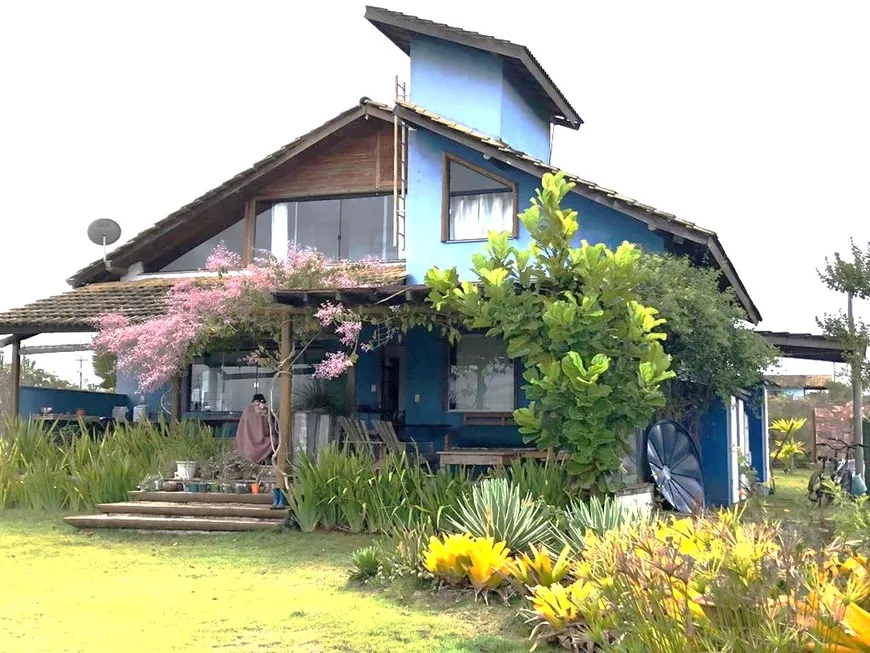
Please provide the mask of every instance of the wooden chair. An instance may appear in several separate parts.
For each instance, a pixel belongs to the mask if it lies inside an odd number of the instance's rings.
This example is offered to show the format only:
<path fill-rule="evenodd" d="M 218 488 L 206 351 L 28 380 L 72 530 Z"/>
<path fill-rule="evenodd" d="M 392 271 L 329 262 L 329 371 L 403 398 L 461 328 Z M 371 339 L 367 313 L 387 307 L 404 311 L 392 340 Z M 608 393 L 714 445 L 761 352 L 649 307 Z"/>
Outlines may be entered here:
<path fill-rule="evenodd" d="M 340 415 L 338 418 L 339 425 L 344 434 L 342 441 L 343 446 L 351 444 L 358 448 L 369 452 L 374 459 L 378 460 L 379 448 L 382 443 L 372 440 L 365 424 L 362 420 L 355 420 Z"/>
<path fill-rule="evenodd" d="M 406 452 L 406 443 L 399 440 L 392 422 L 381 420 L 373 420 L 374 427 L 379 436 L 387 448 L 392 452 L 398 455 Z"/>
<path fill-rule="evenodd" d="M 437 461 L 436 448 L 433 442 L 431 446 L 432 451 L 430 456 L 421 452 L 418 443 L 413 440 L 407 441 L 403 441 L 399 439 L 393 424 L 389 421 L 383 420 L 372 420 L 376 431 L 386 447 L 392 452 L 398 455 L 406 454 L 410 457 L 415 459 L 422 464 L 429 465 Z M 449 437 L 445 435 L 445 448 L 447 448 Z"/>

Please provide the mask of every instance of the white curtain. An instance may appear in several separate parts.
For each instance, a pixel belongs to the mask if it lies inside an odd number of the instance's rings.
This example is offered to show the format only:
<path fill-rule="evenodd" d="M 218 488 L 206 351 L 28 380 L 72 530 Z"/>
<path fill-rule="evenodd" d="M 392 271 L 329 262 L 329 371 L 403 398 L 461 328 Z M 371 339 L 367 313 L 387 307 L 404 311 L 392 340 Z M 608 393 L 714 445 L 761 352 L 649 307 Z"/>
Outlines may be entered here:
<path fill-rule="evenodd" d="M 271 253 L 279 260 L 286 260 L 287 256 L 287 249 L 289 241 L 289 203 L 279 203 L 272 206 L 271 213 Z"/>
<path fill-rule="evenodd" d="M 513 192 L 508 192 L 476 195 L 469 195 L 450 198 L 449 207 L 451 223 L 450 240 L 465 240 L 486 238 L 489 230 L 500 231 L 512 231 L 513 209 Z"/>

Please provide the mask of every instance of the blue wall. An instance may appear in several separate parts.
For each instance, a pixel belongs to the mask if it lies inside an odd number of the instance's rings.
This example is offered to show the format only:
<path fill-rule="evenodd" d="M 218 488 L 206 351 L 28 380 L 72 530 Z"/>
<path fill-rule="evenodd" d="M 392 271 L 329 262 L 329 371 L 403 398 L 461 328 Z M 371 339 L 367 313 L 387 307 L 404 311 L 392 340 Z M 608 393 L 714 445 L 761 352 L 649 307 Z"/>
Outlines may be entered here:
<path fill-rule="evenodd" d="M 706 500 L 710 504 L 725 506 L 729 504 L 730 478 L 729 463 L 728 412 L 725 405 L 721 401 L 714 404 L 702 418 L 699 441 L 701 450 L 701 458 Z"/>
<path fill-rule="evenodd" d="M 768 447 L 767 443 L 768 433 L 768 418 L 765 397 L 766 389 L 762 386 L 753 393 L 751 400 L 747 405 L 746 413 L 749 427 L 749 444 L 751 455 L 751 463 L 757 474 L 757 481 L 765 483 L 769 481 Z"/>
<path fill-rule="evenodd" d="M 447 411 L 444 406 L 443 382 L 446 377 L 447 353 L 447 341 L 437 332 L 430 332 L 423 328 L 410 329 L 404 340 L 406 350 L 405 379 L 405 423 L 416 426 L 410 430 L 417 440 L 417 433 L 439 439 L 446 431 L 451 431 L 451 442 L 458 447 L 510 447 L 525 446 L 516 426 L 462 426 L 462 413 Z M 378 353 L 361 354 L 359 363 L 362 367 L 357 371 L 357 390 L 359 398 L 370 391 L 369 382 L 361 379 L 370 376 L 361 368 L 370 365 L 365 358 L 376 359 Z M 438 425 L 442 428 L 432 430 L 420 429 L 424 425 Z"/>
<path fill-rule="evenodd" d="M 406 255 L 410 283 L 422 283 L 426 270 L 435 265 L 445 269 L 456 265 L 462 278 L 468 279 L 472 253 L 480 252 L 484 244 L 478 241 L 441 243 L 441 216 L 443 152 L 449 152 L 473 164 L 516 182 L 518 186 L 519 211 L 525 210 L 540 184 L 540 179 L 508 166 L 498 166 L 484 159 L 480 153 L 424 129 L 416 129 L 410 135 L 407 244 Z M 602 242 L 615 248 L 624 240 L 639 244 L 651 251 L 664 251 L 664 241 L 660 232 L 652 232 L 644 224 L 613 209 L 571 193 L 562 205 L 577 210 L 580 226 L 575 242 L 585 239 L 592 243 Z M 529 244 L 530 236 L 521 223 L 518 243 L 522 248 Z"/>
<path fill-rule="evenodd" d="M 502 59 L 496 55 L 440 40 L 415 35 L 411 41 L 410 64 L 411 97 L 414 103 L 440 115 L 496 137 L 501 133 Z"/>
<path fill-rule="evenodd" d="M 411 41 L 411 98 L 414 103 L 444 117 L 505 141 L 513 147 L 546 162 L 550 161 L 550 122 L 545 109 L 533 93 L 509 74 L 501 56 L 449 42 L 422 36 L 414 36 Z"/>
<path fill-rule="evenodd" d="M 509 76 L 505 75 L 502 85 L 501 110 L 501 138 L 513 147 L 545 162 L 549 163 L 551 154 L 550 143 L 550 123 L 543 106 L 539 102 L 537 107 L 529 101 L 529 95 Z"/>
<path fill-rule="evenodd" d="M 112 409 L 120 405 L 129 406 L 128 399 L 125 395 L 106 393 L 31 387 L 22 386 L 20 392 L 20 403 L 19 414 L 23 417 L 40 414 L 42 407 L 51 407 L 54 413 L 72 414 L 79 410 L 84 410 L 87 415 L 92 416 L 111 417 Z"/>
<path fill-rule="evenodd" d="M 134 378 L 118 372 L 116 386 L 116 393 L 128 396 L 131 411 L 128 415 L 128 419 L 132 419 L 132 406 L 139 405 L 141 394 L 138 389 L 138 381 Z M 160 400 L 165 393 L 169 393 L 164 401 L 169 409 L 171 406 L 171 384 L 168 384 L 155 391 L 145 395 L 145 403 L 148 407 L 149 418 L 157 421 L 162 411 Z M 182 409 L 187 408 L 184 401 L 185 395 L 185 387 L 182 387 Z"/>

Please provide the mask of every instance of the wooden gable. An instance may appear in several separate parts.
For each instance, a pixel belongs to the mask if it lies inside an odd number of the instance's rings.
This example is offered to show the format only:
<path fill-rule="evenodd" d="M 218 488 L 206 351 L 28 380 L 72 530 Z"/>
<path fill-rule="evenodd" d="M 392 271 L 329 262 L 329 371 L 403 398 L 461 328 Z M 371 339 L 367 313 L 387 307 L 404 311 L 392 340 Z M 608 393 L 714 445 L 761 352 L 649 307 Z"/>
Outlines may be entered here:
<path fill-rule="evenodd" d="M 280 175 L 261 188 L 256 194 L 261 198 L 292 198 L 379 192 L 393 189 L 393 160 L 394 142 L 392 125 L 376 119 L 370 119 L 353 126 L 338 140 L 290 162 L 280 170 Z"/>

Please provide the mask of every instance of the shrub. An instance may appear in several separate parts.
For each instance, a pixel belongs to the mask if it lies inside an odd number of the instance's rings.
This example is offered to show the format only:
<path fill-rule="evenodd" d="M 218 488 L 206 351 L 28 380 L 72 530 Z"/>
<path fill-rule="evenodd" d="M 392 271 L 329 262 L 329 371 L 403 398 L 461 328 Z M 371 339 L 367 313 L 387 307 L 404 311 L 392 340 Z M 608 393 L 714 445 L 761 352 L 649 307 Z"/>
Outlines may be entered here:
<path fill-rule="evenodd" d="M 381 565 L 380 560 L 380 551 L 376 546 L 372 545 L 354 551 L 351 556 L 353 567 L 350 573 L 351 580 L 364 581 L 374 578 L 378 573 Z"/>
<path fill-rule="evenodd" d="M 812 551 L 795 539 L 781 537 L 778 524 L 742 524 L 737 513 L 727 512 L 704 519 L 672 519 L 655 523 L 638 522 L 600 536 L 588 530 L 582 552 L 561 583 L 534 586 L 526 613 L 536 643 L 553 640 L 573 650 L 668 651 L 741 651 L 868 650 L 870 640 L 870 568 L 865 557 L 846 555 L 839 544 Z"/>
<path fill-rule="evenodd" d="M 609 489 L 635 427 L 648 423 L 655 410 L 666 403 L 659 386 L 674 376 L 661 342 L 665 338 L 656 309 L 640 303 L 639 285 L 644 279 L 640 248 L 625 241 L 614 251 L 603 244 L 591 244 L 582 239 L 579 247 L 573 247 L 579 225 L 576 212 L 560 205 L 575 186 L 560 173 L 543 175 L 537 196 L 519 217 L 533 241 L 526 249 L 513 245 L 509 232 L 490 232 L 484 251 L 471 256 L 475 283 L 461 281 L 456 268 L 428 270 L 425 277 L 430 305 L 447 316 L 462 320 L 467 329 L 485 330 L 487 337 L 502 337 L 509 357 L 523 362 L 524 392 L 530 403 L 512 413 L 525 440 L 541 448 L 566 449 L 571 453 L 571 469 L 586 488 Z M 454 338 L 460 335 L 455 328 L 449 335 Z"/>
<path fill-rule="evenodd" d="M 549 512 L 545 504 L 527 494 L 523 499 L 518 488 L 503 478 L 486 479 L 473 487 L 470 498 L 466 497 L 461 500 L 455 516 L 450 521 L 459 531 L 479 537 L 490 537 L 497 541 L 503 541 L 510 548 L 516 550 L 524 549 L 534 543 L 542 543 L 549 539 Z"/>
<path fill-rule="evenodd" d="M 424 555 L 434 531 L 432 521 L 424 520 L 416 524 L 397 528 L 377 543 L 379 549 L 383 572 L 388 578 L 399 578 L 403 577 L 422 578 L 424 570 L 422 563 Z"/>

